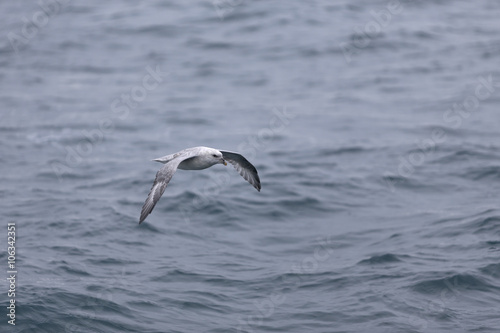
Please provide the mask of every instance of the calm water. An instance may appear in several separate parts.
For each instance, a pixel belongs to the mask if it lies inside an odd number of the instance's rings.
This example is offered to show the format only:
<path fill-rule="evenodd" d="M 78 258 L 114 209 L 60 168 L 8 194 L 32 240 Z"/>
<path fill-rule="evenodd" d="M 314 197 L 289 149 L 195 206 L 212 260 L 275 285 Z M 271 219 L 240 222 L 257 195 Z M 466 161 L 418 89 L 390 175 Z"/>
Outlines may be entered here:
<path fill-rule="evenodd" d="M 385 1 L 178 1 L 61 1 L 65 6 L 45 0 L 45 15 L 35 1 L 1 1 L 0 78 L 0 190 L 3 221 L 0 266 L 7 276 L 7 222 L 16 223 L 16 326 L 7 324 L 8 281 L 2 278 L 2 332 L 496 332 L 500 331 L 500 212 L 498 196 L 500 189 L 500 3 L 496 1 L 404 1 L 392 6 Z M 263 188 L 259 194 L 230 167 L 217 166 L 200 172 L 178 171 L 147 222 L 138 225 L 140 210 L 160 165 L 150 160 L 198 144 L 242 152 L 258 168 Z"/>

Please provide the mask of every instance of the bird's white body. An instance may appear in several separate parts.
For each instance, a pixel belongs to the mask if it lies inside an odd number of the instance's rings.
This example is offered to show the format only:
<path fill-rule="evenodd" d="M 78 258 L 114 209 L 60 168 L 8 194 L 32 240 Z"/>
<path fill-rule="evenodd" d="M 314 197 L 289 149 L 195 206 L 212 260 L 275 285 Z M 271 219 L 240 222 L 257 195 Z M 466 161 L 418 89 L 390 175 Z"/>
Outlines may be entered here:
<path fill-rule="evenodd" d="M 180 152 L 155 159 L 153 160 L 165 164 L 187 153 L 196 154 L 192 157 L 190 157 L 182 161 L 177 167 L 178 169 L 187 170 L 200 170 L 205 169 L 219 163 L 226 165 L 222 154 L 219 150 L 207 147 L 200 146 L 186 149 Z"/>
<path fill-rule="evenodd" d="M 219 163 L 218 161 L 213 161 L 202 156 L 200 157 L 194 157 L 190 159 L 184 161 L 179 164 L 178 169 L 187 170 L 200 170 L 205 169 Z"/>

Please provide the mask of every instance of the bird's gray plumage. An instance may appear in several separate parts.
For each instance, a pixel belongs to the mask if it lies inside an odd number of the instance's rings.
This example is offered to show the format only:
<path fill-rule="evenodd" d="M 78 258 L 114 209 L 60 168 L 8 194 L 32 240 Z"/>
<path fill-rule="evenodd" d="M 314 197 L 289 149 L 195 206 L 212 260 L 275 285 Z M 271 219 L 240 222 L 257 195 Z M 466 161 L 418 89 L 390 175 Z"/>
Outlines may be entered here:
<path fill-rule="evenodd" d="M 188 152 L 183 153 L 173 158 L 167 163 L 157 172 L 155 180 L 141 211 L 140 222 L 141 224 L 152 211 L 158 201 L 163 194 L 167 186 L 181 162 L 188 158 L 192 157 L 192 153 Z"/>
<path fill-rule="evenodd" d="M 261 187 L 260 180 L 258 173 L 255 167 L 244 157 L 240 154 L 232 152 L 226 151 L 221 151 L 225 160 L 232 164 L 242 177 L 250 183 L 255 188 L 260 192 Z"/>
<path fill-rule="evenodd" d="M 157 172 L 155 180 L 147 198 L 142 208 L 139 224 L 142 223 L 152 211 L 165 190 L 167 186 L 177 169 L 194 170 L 199 170 L 204 169 L 219 163 L 226 165 L 226 160 L 234 166 L 241 176 L 257 189 L 260 193 L 261 186 L 259 177 L 256 168 L 245 158 L 241 155 L 237 153 L 225 151 L 220 151 L 216 149 L 205 147 L 195 147 L 185 149 L 177 153 L 158 158 L 153 160 L 166 164 Z"/>

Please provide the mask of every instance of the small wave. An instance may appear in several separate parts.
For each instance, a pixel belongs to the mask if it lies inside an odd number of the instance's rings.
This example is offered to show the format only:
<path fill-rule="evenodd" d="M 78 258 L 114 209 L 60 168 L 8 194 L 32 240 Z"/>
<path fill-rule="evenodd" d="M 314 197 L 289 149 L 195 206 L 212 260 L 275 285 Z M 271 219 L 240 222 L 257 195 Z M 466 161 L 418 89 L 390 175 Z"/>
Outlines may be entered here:
<path fill-rule="evenodd" d="M 68 265 L 64 265 L 57 268 L 57 271 L 61 273 L 61 275 L 71 275 L 83 277 L 83 276 L 87 277 L 92 275 L 81 269 L 75 268 Z"/>
<path fill-rule="evenodd" d="M 446 277 L 433 279 L 429 279 L 416 283 L 410 287 L 411 289 L 422 294 L 435 294 L 440 293 L 446 290 L 456 292 L 481 291 L 486 292 L 500 289 L 500 288 L 490 284 L 483 279 L 475 275 L 464 273 L 462 274 L 456 274 Z"/>
<path fill-rule="evenodd" d="M 435 38 L 439 35 L 432 33 L 431 33 L 424 31 L 421 30 L 419 31 L 414 32 L 414 36 L 420 39 L 427 39 L 425 40 L 433 39 L 437 39 Z"/>
<path fill-rule="evenodd" d="M 445 156 L 439 157 L 429 163 L 438 164 L 450 164 L 467 161 L 472 159 L 493 160 L 498 158 L 490 152 L 481 152 L 476 150 L 463 149 L 447 154 Z"/>
<path fill-rule="evenodd" d="M 359 146 L 349 146 L 345 147 L 341 147 L 333 149 L 323 149 L 318 152 L 317 155 L 322 157 L 327 156 L 336 156 L 346 154 L 350 154 L 363 153 L 367 152 L 367 149 L 363 147 Z"/>
<path fill-rule="evenodd" d="M 204 125 L 209 125 L 213 123 L 210 120 L 202 118 L 192 118 L 180 117 L 179 115 L 179 117 L 167 119 L 167 122 L 172 125 L 195 125 L 199 126 Z"/>
<path fill-rule="evenodd" d="M 52 246 L 50 249 L 57 252 L 63 253 L 66 255 L 75 255 L 80 256 L 87 255 L 91 252 L 90 251 L 86 249 L 82 249 L 70 246 Z"/>
<path fill-rule="evenodd" d="M 368 265 L 380 264 L 397 263 L 402 261 L 399 256 L 390 253 L 386 253 L 388 254 L 376 255 L 373 256 L 368 259 L 362 260 L 357 264 L 360 265 L 365 265 L 370 264 Z"/>
<path fill-rule="evenodd" d="M 490 264 L 486 266 L 479 269 L 480 272 L 486 275 L 488 275 L 496 279 L 499 279 L 500 277 L 500 263 L 496 263 L 494 264 Z"/>
<path fill-rule="evenodd" d="M 483 180 L 496 180 L 494 181 L 500 180 L 500 165 L 493 165 L 491 166 L 486 166 L 467 168 L 466 172 L 459 174 L 463 178 L 468 179 L 476 181 Z"/>
<path fill-rule="evenodd" d="M 118 265 L 133 264 L 137 264 L 141 263 L 137 261 L 123 260 L 110 257 L 106 257 L 102 258 L 98 258 L 100 259 L 94 258 L 90 258 L 85 261 L 93 265 Z"/>
<path fill-rule="evenodd" d="M 433 224 L 442 226 L 438 229 L 433 229 L 431 234 L 427 236 L 451 237 L 461 237 L 462 240 L 470 238 L 470 242 L 475 243 L 475 245 L 480 245 L 480 240 L 477 235 L 483 234 L 488 235 L 500 235 L 500 215 L 494 215 L 495 210 L 490 209 L 481 213 L 472 215 L 468 217 L 448 217 L 434 222 Z"/>

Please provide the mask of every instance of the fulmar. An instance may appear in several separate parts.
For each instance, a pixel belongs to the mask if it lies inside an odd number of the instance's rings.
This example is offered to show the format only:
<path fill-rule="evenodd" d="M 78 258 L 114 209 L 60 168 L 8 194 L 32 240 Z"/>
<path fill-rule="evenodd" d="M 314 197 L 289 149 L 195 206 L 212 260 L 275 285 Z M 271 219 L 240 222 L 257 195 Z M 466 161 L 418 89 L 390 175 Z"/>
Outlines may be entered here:
<path fill-rule="evenodd" d="M 241 176 L 260 192 L 261 188 L 260 180 L 256 168 L 244 157 L 238 153 L 220 150 L 212 148 L 200 146 L 185 149 L 176 153 L 152 160 L 166 164 L 157 172 L 155 180 L 147 198 L 142 208 L 139 224 L 143 222 L 152 211 L 158 201 L 164 192 L 169 182 L 177 169 L 188 170 L 202 170 L 217 164 L 222 164 L 227 165 L 227 161 L 234 166 Z"/>

